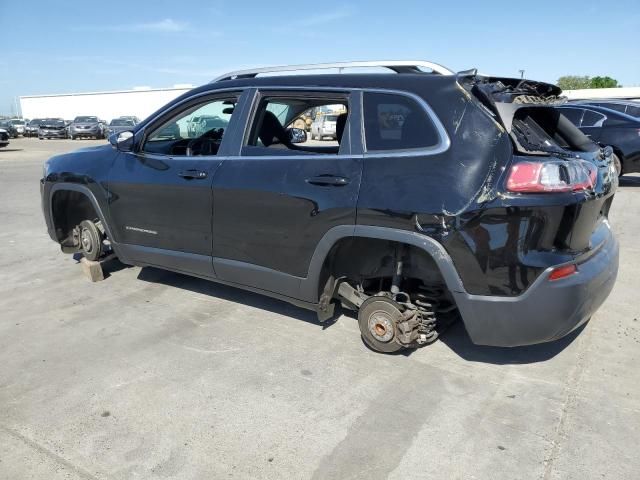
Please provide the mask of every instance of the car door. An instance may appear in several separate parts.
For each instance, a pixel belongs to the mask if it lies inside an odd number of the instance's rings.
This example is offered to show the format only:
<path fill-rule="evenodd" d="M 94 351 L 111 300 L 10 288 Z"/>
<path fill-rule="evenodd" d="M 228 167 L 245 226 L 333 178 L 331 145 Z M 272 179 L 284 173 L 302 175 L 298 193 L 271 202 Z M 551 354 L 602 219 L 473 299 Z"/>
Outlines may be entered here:
<path fill-rule="evenodd" d="M 355 225 L 357 199 L 362 171 L 362 159 L 360 130 L 354 127 L 359 107 L 348 91 L 309 91 L 289 89 L 256 91 L 254 100 L 243 121 L 246 126 L 240 140 L 238 156 L 227 158 L 215 175 L 213 184 L 214 208 L 213 246 L 214 266 L 218 277 L 228 282 L 240 284 L 297 298 L 301 279 L 306 277 L 311 258 L 316 247 L 326 233 L 337 225 Z M 349 111 L 340 145 L 307 141 L 310 146 L 298 145 L 299 150 L 279 144 L 263 144 L 258 140 L 252 142 L 252 136 L 264 131 L 266 112 L 271 105 L 286 101 L 309 101 L 339 102 L 346 105 Z"/>
<path fill-rule="evenodd" d="M 116 159 L 110 173 L 108 185 L 110 196 L 109 207 L 119 251 L 134 263 L 154 265 L 204 276 L 214 276 L 211 260 L 212 246 L 212 180 L 227 148 L 227 140 L 233 132 L 236 108 L 240 105 L 241 91 L 232 91 L 198 96 L 181 102 L 145 126 L 143 130 L 136 133 L 137 148 L 130 152 L 121 152 Z M 216 113 L 228 123 L 224 129 L 197 137 L 189 137 L 188 122 L 192 116 L 204 113 Z"/>

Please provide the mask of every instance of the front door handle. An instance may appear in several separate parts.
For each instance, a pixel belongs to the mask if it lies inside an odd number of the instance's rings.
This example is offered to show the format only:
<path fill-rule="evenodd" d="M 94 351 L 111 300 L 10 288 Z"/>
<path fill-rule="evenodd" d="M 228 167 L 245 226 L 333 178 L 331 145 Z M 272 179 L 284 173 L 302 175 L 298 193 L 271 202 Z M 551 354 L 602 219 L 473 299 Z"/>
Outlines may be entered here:
<path fill-rule="evenodd" d="M 313 185 L 328 186 L 344 186 L 349 184 L 350 180 L 346 177 L 324 174 L 320 175 L 306 179 L 306 182 Z"/>
<path fill-rule="evenodd" d="M 207 176 L 207 172 L 195 169 L 190 169 L 188 170 L 181 171 L 177 174 L 181 177 L 187 179 L 205 179 Z"/>

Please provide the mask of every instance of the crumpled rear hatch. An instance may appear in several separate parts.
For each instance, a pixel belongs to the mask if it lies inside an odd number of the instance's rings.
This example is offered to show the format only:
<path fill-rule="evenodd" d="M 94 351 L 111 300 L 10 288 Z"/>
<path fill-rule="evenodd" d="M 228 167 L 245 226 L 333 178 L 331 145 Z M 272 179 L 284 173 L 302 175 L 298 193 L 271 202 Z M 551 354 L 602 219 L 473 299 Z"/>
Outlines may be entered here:
<path fill-rule="evenodd" d="M 566 98 L 561 96 L 562 90 L 557 86 L 542 82 L 509 78 L 483 76 L 472 73 L 458 75 L 459 83 L 476 98 L 505 129 L 510 134 L 517 152 L 523 154 L 552 154 L 566 157 L 569 152 L 591 152 L 596 151 L 600 148 L 588 138 L 554 107 L 566 103 Z M 569 157 L 576 157 L 574 153 Z"/>
<path fill-rule="evenodd" d="M 592 188 L 574 195 L 574 205 L 568 208 L 567 216 L 563 221 L 563 227 L 566 231 L 566 241 L 564 245 L 572 250 L 581 250 L 589 248 L 592 234 L 607 216 L 618 181 L 613 162 L 612 149 L 601 146 L 593 142 L 568 120 L 556 106 L 567 103 L 559 87 L 546 83 L 527 80 L 481 76 L 471 72 L 464 72 L 458 75 L 458 83 L 470 93 L 509 134 L 513 143 L 515 158 L 519 161 L 561 163 L 569 169 L 583 161 L 595 166 L 596 177 Z"/>

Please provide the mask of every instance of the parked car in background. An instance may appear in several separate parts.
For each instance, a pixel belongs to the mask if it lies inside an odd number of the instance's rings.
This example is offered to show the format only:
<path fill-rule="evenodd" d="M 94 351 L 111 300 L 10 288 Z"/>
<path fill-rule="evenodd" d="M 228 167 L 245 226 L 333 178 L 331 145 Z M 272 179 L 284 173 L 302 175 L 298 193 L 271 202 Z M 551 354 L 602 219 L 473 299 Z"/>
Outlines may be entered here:
<path fill-rule="evenodd" d="M 10 120 L 0 120 L 0 128 L 1 128 L 7 131 L 8 135 L 12 138 L 17 138 L 18 136 L 18 131 L 17 129 Z"/>
<path fill-rule="evenodd" d="M 579 104 L 571 103 L 557 108 L 559 108 L 563 115 L 569 119 L 573 124 L 594 141 L 604 146 L 612 146 L 615 155 L 614 160 L 619 176 L 628 173 L 640 172 L 640 119 L 607 107 L 591 104 Z"/>
<path fill-rule="evenodd" d="M 0 148 L 8 146 L 10 142 L 9 139 L 9 135 L 8 131 L 0 127 Z"/>
<path fill-rule="evenodd" d="M 124 118 L 115 118 L 117 119 L 112 119 L 107 128 L 107 136 L 124 131 L 128 130 L 132 130 L 136 123 L 132 120 Z"/>
<path fill-rule="evenodd" d="M 39 128 L 38 132 L 38 136 L 39 140 L 56 138 L 61 139 L 67 139 L 67 134 L 66 125 L 64 120 L 60 118 L 47 118 L 42 121 Z"/>
<path fill-rule="evenodd" d="M 531 80 L 487 77 L 469 71 L 458 74 L 430 62 L 376 62 L 398 74 L 259 75 L 266 69 L 230 73 L 178 97 L 142 123 L 135 133 L 125 132 L 110 137 L 110 145 L 57 155 L 45 162 L 40 189 L 48 233 L 66 254 L 80 253 L 91 261 L 113 253 L 125 264 L 159 267 L 259 292 L 316 311 L 320 322 L 332 319 L 337 304 L 356 312 L 362 338 L 374 351 L 391 352 L 432 343 L 450 322 L 461 317 L 472 343 L 505 347 L 545 342 L 561 338 L 584 324 L 606 299 L 616 280 L 619 249 L 607 217 L 619 182 L 613 166 L 611 149 L 597 146 L 551 105 L 560 104 L 561 88 Z M 344 108 L 336 122 L 336 145 L 300 142 L 292 127 L 301 114 L 311 108 L 338 104 Z M 188 119 L 200 113 L 218 111 L 228 126 L 196 137 L 186 136 Z M 429 67 L 434 73 L 421 72 L 418 67 Z M 333 65 L 302 68 L 337 68 Z"/>
<path fill-rule="evenodd" d="M 30 120 L 25 126 L 25 130 L 24 135 L 26 137 L 33 137 L 38 135 L 38 131 L 40 125 L 44 119 L 38 118 Z"/>
<path fill-rule="evenodd" d="M 72 141 L 78 138 L 94 138 L 98 139 L 105 138 L 105 132 L 106 128 L 102 120 L 101 120 L 96 116 L 77 116 L 69 126 L 69 137 Z"/>
<path fill-rule="evenodd" d="M 134 124 L 136 124 L 140 123 L 140 119 L 136 116 L 120 116 L 119 119 L 129 120 L 134 122 Z"/>
<path fill-rule="evenodd" d="M 583 100 L 571 102 L 571 105 L 575 105 L 586 106 L 590 105 L 595 106 L 602 107 L 617 111 L 640 119 L 640 102 L 620 100 Z"/>
<path fill-rule="evenodd" d="M 326 114 L 324 115 L 318 115 L 311 125 L 310 133 L 312 139 L 322 140 L 329 137 L 333 140 L 337 140 L 336 131 L 336 123 L 339 116 L 336 114 Z"/>
<path fill-rule="evenodd" d="M 14 127 L 15 127 L 18 134 L 24 136 L 25 130 L 25 121 L 22 119 L 11 119 L 10 121 Z"/>
<path fill-rule="evenodd" d="M 223 130 L 227 128 L 228 124 L 228 121 L 218 116 L 203 116 L 195 127 L 195 129 L 193 133 L 197 136 L 201 136 L 213 131 L 221 129 Z"/>

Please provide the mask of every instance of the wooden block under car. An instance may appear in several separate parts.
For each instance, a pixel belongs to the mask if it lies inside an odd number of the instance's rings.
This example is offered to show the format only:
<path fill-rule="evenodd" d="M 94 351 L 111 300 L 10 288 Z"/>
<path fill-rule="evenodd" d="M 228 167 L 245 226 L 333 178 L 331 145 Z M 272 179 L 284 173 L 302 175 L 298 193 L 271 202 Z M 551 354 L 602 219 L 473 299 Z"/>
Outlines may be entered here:
<path fill-rule="evenodd" d="M 81 266 L 84 273 L 88 278 L 91 282 L 96 282 L 104 280 L 104 275 L 100 261 L 90 261 L 83 257 L 80 260 Z"/>

